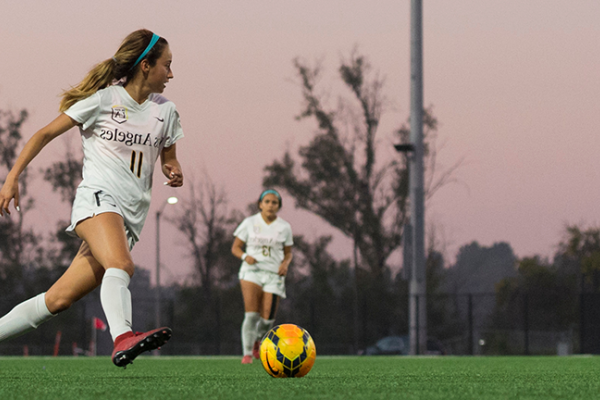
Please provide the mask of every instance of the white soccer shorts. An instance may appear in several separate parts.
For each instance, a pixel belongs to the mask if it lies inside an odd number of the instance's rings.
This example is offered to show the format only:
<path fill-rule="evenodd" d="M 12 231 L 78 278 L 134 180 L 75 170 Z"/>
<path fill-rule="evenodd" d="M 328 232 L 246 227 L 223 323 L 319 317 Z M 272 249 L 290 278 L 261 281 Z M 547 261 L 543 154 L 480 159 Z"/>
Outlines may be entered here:
<path fill-rule="evenodd" d="M 88 218 L 107 212 L 113 212 L 123 217 L 123 214 L 113 196 L 103 191 L 89 188 L 85 188 L 79 187 L 77 191 L 76 197 L 73 204 L 71 216 L 71 225 L 65 230 L 69 235 L 77 237 L 75 230 L 76 225 L 80 222 Z M 130 250 L 132 249 L 136 241 L 125 223 L 124 226 Z"/>
<path fill-rule="evenodd" d="M 285 276 L 280 276 L 276 273 L 268 271 L 255 269 L 251 270 L 252 269 L 241 268 L 239 274 L 239 279 L 251 282 L 261 286 L 264 292 L 272 293 L 282 298 L 286 298 L 285 280 Z"/>

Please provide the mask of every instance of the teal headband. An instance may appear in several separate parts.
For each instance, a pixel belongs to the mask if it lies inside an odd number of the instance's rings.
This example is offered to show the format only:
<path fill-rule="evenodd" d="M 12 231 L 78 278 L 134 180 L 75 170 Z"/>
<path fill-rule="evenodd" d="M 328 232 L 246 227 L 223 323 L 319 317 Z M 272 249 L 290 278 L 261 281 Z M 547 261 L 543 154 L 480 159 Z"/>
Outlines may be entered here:
<path fill-rule="evenodd" d="M 277 191 L 270 189 L 268 190 L 266 190 L 260 195 L 259 202 L 260 200 L 261 202 L 265 195 L 269 194 L 273 194 L 277 196 L 277 197 L 281 202 L 281 197 L 279 193 Z"/>
<path fill-rule="evenodd" d="M 146 48 L 138 58 L 131 68 L 130 70 L 132 70 L 148 53 L 154 46 L 156 43 L 160 38 L 161 37 L 153 33 L 151 40 Z"/>

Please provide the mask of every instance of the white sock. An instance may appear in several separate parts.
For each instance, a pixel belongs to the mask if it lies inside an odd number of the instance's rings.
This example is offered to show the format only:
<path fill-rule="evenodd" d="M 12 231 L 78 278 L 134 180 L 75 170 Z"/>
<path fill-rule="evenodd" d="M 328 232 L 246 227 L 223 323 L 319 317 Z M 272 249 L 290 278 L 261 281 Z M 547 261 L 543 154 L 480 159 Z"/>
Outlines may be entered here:
<path fill-rule="evenodd" d="M 128 273 L 123 270 L 115 268 L 108 268 L 105 273 L 102 281 L 100 294 L 101 302 L 108 324 L 113 341 L 120 335 L 132 331 L 132 316 L 131 295 L 128 287 L 130 280 Z"/>
<path fill-rule="evenodd" d="M 49 312 L 45 300 L 45 292 L 38 295 L 21 303 L 13 308 L 10 312 L 0 319 L 0 342 L 18 336 L 35 329 L 41 324 L 56 315 Z"/>
<path fill-rule="evenodd" d="M 260 318 L 260 314 L 257 312 L 246 312 L 244 320 L 242 326 L 242 337 L 243 355 L 252 355 L 252 351 L 254 343 L 256 339 L 257 331 L 257 323 Z"/>
<path fill-rule="evenodd" d="M 261 341 L 265 334 L 273 327 L 275 319 L 267 320 L 261 317 L 257 324 L 257 340 Z"/>

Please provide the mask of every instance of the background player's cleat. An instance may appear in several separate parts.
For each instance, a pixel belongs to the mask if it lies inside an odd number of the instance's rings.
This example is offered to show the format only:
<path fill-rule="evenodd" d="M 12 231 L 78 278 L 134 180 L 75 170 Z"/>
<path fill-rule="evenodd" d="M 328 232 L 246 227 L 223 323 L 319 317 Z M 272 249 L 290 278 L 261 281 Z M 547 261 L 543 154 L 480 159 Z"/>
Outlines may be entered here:
<path fill-rule="evenodd" d="M 260 343 L 257 339 L 257 341 L 255 341 L 253 347 L 252 354 L 254 358 L 259 359 L 260 357 Z"/>
<path fill-rule="evenodd" d="M 252 356 L 250 355 L 247 355 L 243 356 L 241 363 L 244 364 L 252 364 L 253 362 Z"/>
<path fill-rule="evenodd" d="M 119 367 L 124 367 L 132 362 L 141 353 L 159 348 L 167 342 L 172 337 L 172 330 L 167 326 L 144 333 L 139 333 L 128 332 L 117 337 L 115 341 L 114 348 L 112 356 L 112 360 L 115 365 Z"/>

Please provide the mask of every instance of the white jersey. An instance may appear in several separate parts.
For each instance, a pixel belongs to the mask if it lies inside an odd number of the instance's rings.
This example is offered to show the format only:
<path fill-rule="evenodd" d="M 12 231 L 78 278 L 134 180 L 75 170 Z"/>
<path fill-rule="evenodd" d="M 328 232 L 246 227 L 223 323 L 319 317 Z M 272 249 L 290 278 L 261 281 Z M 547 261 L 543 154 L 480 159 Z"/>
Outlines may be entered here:
<path fill-rule="evenodd" d="M 234 236 L 246 243 L 246 254 L 256 259 L 257 263 L 250 265 L 243 261 L 241 269 L 259 269 L 277 273 L 284 258 L 284 246 L 293 246 L 293 238 L 290 224 L 278 216 L 270 225 L 265 222 L 260 213 L 255 214 L 255 215 L 248 217 L 238 226 L 234 232 Z"/>
<path fill-rule="evenodd" d="M 174 104 L 159 94 L 151 94 L 143 104 L 136 103 L 122 85 L 114 85 L 103 89 L 71 106 L 65 113 L 80 124 L 84 158 L 83 167 L 83 180 L 78 187 L 107 192 L 115 199 L 127 226 L 137 242 L 145 221 L 150 204 L 153 172 L 155 163 L 164 147 L 170 147 L 183 136 L 179 115 Z"/>

